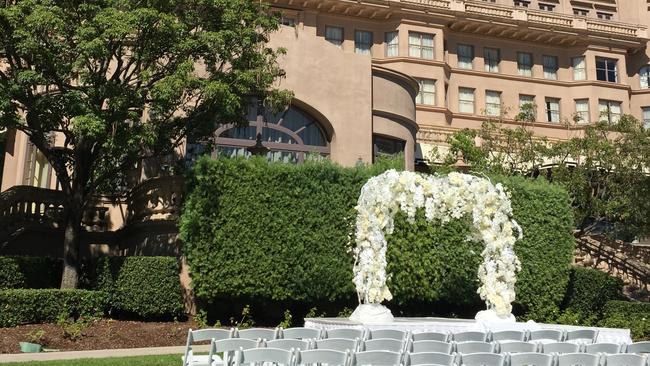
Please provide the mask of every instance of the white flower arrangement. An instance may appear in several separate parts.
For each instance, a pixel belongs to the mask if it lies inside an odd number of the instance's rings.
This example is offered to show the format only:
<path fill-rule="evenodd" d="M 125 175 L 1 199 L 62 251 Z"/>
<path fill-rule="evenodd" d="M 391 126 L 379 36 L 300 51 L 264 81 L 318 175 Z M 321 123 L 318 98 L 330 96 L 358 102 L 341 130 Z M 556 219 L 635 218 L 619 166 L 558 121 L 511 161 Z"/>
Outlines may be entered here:
<path fill-rule="evenodd" d="M 387 244 L 385 235 L 392 233 L 394 228 L 394 215 L 399 211 L 405 212 L 410 223 L 415 220 L 416 211 L 423 208 L 427 221 L 444 223 L 464 217 L 471 217 L 473 235 L 467 240 L 480 240 L 486 244 L 482 254 L 484 260 L 477 271 L 481 285 L 477 291 L 489 309 L 494 309 L 497 315 L 504 317 L 510 315 L 515 297 L 516 272 L 520 270 L 520 263 L 514 251 L 515 241 L 522 236 L 521 228 L 512 218 L 512 209 L 508 194 L 501 184 L 494 185 L 487 179 L 460 173 L 451 173 L 446 176 L 426 176 L 411 172 L 390 170 L 380 175 L 372 178 L 363 186 L 356 208 L 357 213 L 355 247 L 354 281 L 361 304 L 378 304 L 385 300 L 390 300 L 392 296 L 387 286 L 386 260 Z"/>

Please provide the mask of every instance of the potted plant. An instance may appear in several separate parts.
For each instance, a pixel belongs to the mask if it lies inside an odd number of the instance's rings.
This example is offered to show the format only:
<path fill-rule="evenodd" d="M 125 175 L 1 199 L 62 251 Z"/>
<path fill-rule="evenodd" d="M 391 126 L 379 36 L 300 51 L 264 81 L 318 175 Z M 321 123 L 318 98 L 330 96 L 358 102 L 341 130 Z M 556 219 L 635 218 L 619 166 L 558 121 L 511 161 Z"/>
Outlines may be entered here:
<path fill-rule="evenodd" d="M 36 353 L 42 351 L 42 345 L 44 340 L 45 332 L 40 329 L 31 332 L 27 334 L 27 342 L 19 342 L 21 352 L 26 353 Z"/>

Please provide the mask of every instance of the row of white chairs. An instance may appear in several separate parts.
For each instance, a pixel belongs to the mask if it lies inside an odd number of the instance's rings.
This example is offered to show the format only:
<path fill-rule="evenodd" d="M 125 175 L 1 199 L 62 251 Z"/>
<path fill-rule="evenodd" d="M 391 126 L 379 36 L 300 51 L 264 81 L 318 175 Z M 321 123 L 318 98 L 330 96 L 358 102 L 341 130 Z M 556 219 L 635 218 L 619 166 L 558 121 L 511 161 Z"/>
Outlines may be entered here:
<path fill-rule="evenodd" d="M 646 355 L 629 354 L 599 355 L 581 353 L 559 354 L 524 353 L 512 354 L 476 353 L 470 354 L 416 353 L 403 353 L 387 351 L 363 351 L 359 352 L 326 350 L 311 350 L 268 348 L 253 348 L 245 349 L 241 348 L 234 353 L 232 365 L 236 366 L 251 365 L 261 365 L 265 366 L 274 365 L 293 366 L 300 365 L 317 365 L 364 366 L 368 365 L 379 366 L 399 365 L 414 366 L 568 366 L 649 366 Z"/>

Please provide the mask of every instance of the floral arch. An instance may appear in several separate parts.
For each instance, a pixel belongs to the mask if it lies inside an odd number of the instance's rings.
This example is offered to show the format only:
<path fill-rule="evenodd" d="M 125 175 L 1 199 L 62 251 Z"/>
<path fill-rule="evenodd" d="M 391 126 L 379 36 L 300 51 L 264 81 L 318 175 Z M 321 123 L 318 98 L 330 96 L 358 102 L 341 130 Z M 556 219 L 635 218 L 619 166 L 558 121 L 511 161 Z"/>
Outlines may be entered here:
<path fill-rule="evenodd" d="M 409 221 L 414 222 L 417 209 L 424 209 L 426 221 L 445 223 L 453 219 L 470 217 L 472 235 L 468 240 L 482 241 L 485 245 L 482 255 L 484 259 L 478 270 L 478 277 L 481 284 L 478 290 L 479 295 L 486 303 L 488 309 L 494 311 L 499 318 L 511 317 L 512 303 L 515 299 L 516 272 L 520 269 L 520 263 L 514 251 L 514 243 L 522 234 L 521 228 L 512 218 L 512 210 L 509 196 L 500 183 L 494 185 L 487 179 L 465 174 L 451 173 L 447 176 L 426 176 L 411 172 L 390 170 L 370 179 L 362 188 L 357 206 L 355 262 L 353 279 L 360 301 L 360 309 L 366 304 L 377 305 L 384 300 L 390 300 L 392 296 L 387 286 L 386 259 L 387 245 L 386 236 L 394 231 L 394 216 L 399 211 L 405 212 Z"/>

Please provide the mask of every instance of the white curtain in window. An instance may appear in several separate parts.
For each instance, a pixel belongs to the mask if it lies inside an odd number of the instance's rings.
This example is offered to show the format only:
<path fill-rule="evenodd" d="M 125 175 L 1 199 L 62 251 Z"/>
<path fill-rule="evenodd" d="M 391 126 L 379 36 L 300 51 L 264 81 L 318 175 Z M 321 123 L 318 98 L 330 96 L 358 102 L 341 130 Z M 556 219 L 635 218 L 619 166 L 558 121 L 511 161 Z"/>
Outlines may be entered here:
<path fill-rule="evenodd" d="M 339 27 L 326 27 L 326 39 L 333 44 L 334 44 L 340 47 L 342 45 L 343 39 L 343 29 Z"/>
<path fill-rule="evenodd" d="M 458 57 L 458 67 L 465 69 L 473 69 L 473 57 L 474 59 L 473 51 L 473 47 L 469 45 L 465 45 L 459 44 L 457 49 Z"/>
<path fill-rule="evenodd" d="M 546 101 L 547 113 L 547 121 L 549 122 L 553 122 L 555 123 L 560 121 L 559 108 L 559 100 L 557 99 L 547 99 Z"/>
<path fill-rule="evenodd" d="M 588 98 L 583 100 L 576 100 L 575 103 L 576 110 L 576 114 L 579 118 L 580 119 L 576 122 L 582 124 L 586 123 L 590 123 L 589 108 L 589 102 Z"/>
<path fill-rule="evenodd" d="M 435 105 L 435 80 L 427 79 L 419 79 L 420 89 L 418 97 L 419 104 L 430 105 Z"/>
<path fill-rule="evenodd" d="M 409 56 L 412 57 L 421 57 L 420 48 L 420 34 L 418 33 L 413 32 L 409 32 Z"/>
<path fill-rule="evenodd" d="M 519 53 L 517 54 L 518 60 L 518 71 L 519 75 L 526 76 L 532 76 L 532 54 L 528 53 Z"/>
<path fill-rule="evenodd" d="M 574 80 L 586 80 L 586 70 L 585 57 L 576 57 L 572 59 L 573 75 Z"/>
<path fill-rule="evenodd" d="M 543 60 L 544 78 L 549 79 L 556 80 L 557 78 L 557 74 L 558 66 L 557 57 L 553 56 L 543 56 Z"/>
<path fill-rule="evenodd" d="M 361 54 L 367 55 L 371 55 L 372 39 L 372 33 L 368 31 L 355 31 L 355 52 Z"/>
<path fill-rule="evenodd" d="M 399 34 L 396 30 L 392 32 L 387 32 L 386 35 L 386 56 L 389 57 L 397 57 L 399 54 Z"/>
<path fill-rule="evenodd" d="M 474 89 L 466 88 L 459 88 L 459 113 L 467 113 L 474 114 Z"/>
<path fill-rule="evenodd" d="M 496 91 L 486 91 L 486 114 L 489 116 L 500 116 L 501 112 L 501 93 Z"/>
<path fill-rule="evenodd" d="M 650 107 L 646 107 L 642 109 L 643 119 L 643 125 L 646 130 L 650 130 Z"/>
<path fill-rule="evenodd" d="M 534 98 L 536 98 L 532 95 L 520 95 L 519 98 L 519 107 L 521 107 L 526 104 L 530 104 L 534 105 L 535 103 Z"/>
<path fill-rule="evenodd" d="M 646 89 L 650 88 L 650 66 L 645 66 L 640 69 L 640 86 L 642 89 Z"/>
<path fill-rule="evenodd" d="M 621 113 L 621 103 L 614 101 L 609 101 L 599 100 L 599 113 L 611 123 L 618 123 Z"/>
<path fill-rule="evenodd" d="M 422 58 L 429 59 L 433 59 L 434 57 L 433 50 L 434 46 L 434 42 L 433 40 L 434 36 L 431 34 L 422 34 Z"/>
<path fill-rule="evenodd" d="M 484 67 L 485 71 L 492 72 L 499 72 L 499 51 L 496 49 L 484 48 Z"/>

